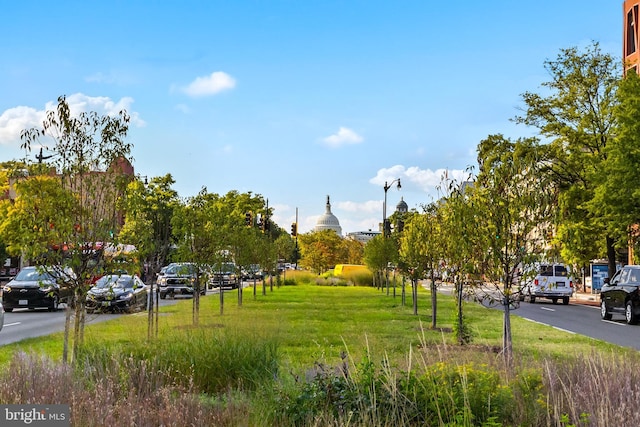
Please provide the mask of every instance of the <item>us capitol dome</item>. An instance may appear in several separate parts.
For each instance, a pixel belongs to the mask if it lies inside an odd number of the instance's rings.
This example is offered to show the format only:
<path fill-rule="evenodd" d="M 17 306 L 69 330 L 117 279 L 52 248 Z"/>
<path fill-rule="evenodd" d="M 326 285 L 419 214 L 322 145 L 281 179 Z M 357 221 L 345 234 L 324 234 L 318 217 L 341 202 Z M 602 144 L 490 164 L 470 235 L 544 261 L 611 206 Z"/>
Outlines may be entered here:
<path fill-rule="evenodd" d="M 318 218 L 314 231 L 333 230 L 340 236 L 342 235 L 342 229 L 339 223 L 338 219 L 331 211 L 330 197 L 327 195 L 326 209 L 325 213 Z"/>

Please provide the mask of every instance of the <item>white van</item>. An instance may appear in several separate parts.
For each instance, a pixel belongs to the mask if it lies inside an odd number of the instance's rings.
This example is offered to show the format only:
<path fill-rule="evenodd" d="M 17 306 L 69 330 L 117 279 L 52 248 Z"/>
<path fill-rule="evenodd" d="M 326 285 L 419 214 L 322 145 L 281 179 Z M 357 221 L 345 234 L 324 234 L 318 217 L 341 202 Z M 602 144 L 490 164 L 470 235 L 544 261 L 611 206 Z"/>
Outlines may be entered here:
<path fill-rule="evenodd" d="M 543 298 L 550 299 L 554 304 L 561 300 L 567 306 L 574 292 L 573 282 L 565 265 L 558 263 L 542 263 L 536 265 L 535 276 L 526 279 L 527 281 L 521 284 L 520 295 L 520 300 L 534 303 L 537 298 Z"/>

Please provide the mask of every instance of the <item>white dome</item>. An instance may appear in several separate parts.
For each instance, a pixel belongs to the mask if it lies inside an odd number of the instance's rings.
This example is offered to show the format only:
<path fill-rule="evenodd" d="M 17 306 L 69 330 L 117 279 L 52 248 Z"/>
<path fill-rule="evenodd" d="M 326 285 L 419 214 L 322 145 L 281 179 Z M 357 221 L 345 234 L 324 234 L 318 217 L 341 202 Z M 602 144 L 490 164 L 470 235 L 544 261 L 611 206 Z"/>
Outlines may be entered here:
<path fill-rule="evenodd" d="M 339 235 L 341 235 L 342 231 L 338 218 L 332 214 L 329 196 L 327 196 L 326 210 L 325 213 L 318 218 L 314 231 L 333 230 Z"/>

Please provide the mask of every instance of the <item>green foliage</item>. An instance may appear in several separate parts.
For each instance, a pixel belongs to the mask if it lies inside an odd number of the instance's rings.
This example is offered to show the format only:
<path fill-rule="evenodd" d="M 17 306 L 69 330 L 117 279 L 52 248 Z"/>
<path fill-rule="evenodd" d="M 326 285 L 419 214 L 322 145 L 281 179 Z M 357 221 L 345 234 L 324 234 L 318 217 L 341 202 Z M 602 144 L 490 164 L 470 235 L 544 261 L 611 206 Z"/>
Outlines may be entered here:
<path fill-rule="evenodd" d="M 540 164 L 544 166 L 543 173 L 551 180 L 553 187 L 557 192 L 557 211 L 553 223 L 563 234 L 556 241 L 564 243 L 561 249 L 564 258 L 583 265 L 592 259 L 615 253 L 604 249 L 611 239 L 605 240 L 613 230 L 610 226 L 612 219 L 606 211 L 609 205 L 597 204 L 595 188 L 603 181 L 609 179 L 602 165 L 607 155 L 608 146 L 617 132 L 618 120 L 615 110 L 619 100 L 616 95 L 621 73 L 621 62 L 611 55 L 602 52 L 597 42 L 583 49 L 573 48 L 562 49 L 555 59 L 546 61 L 545 66 L 551 78 L 542 84 L 545 89 L 545 96 L 525 91 L 522 97 L 525 104 L 524 115 L 515 118 L 516 122 L 537 128 L 549 143 L 542 146 L 538 152 Z M 624 186 L 615 189 L 615 193 L 624 192 Z"/>
<path fill-rule="evenodd" d="M 163 336 L 161 339 L 149 342 L 142 341 L 106 346 L 101 342 L 95 341 L 89 342 L 81 349 L 79 369 L 104 369 L 115 359 L 131 358 L 135 360 L 153 360 L 157 368 L 166 374 L 172 383 L 186 387 L 193 387 L 201 393 L 214 394 L 223 393 L 230 390 L 254 390 L 277 377 L 279 364 L 278 346 L 275 340 L 258 336 L 247 337 L 236 333 L 217 330 L 196 329 Z M 120 372 L 126 378 L 129 372 Z"/>

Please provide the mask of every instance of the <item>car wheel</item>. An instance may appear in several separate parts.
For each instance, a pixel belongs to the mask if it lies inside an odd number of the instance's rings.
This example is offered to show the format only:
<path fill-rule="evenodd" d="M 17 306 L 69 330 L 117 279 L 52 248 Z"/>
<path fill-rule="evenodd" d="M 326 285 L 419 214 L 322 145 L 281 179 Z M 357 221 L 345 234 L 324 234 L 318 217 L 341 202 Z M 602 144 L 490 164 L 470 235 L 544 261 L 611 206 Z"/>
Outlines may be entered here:
<path fill-rule="evenodd" d="M 160 299 L 164 299 L 166 298 L 166 294 L 161 293 L 159 294 L 160 298 Z"/>
<path fill-rule="evenodd" d="M 568 297 L 563 297 L 563 303 L 564 305 L 568 305 L 570 301 L 570 298 Z"/>
<path fill-rule="evenodd" d="M 51 305 L 49 306 L 48 310 L 54 312 L 52 311 L 57 311 L 59 303 L 59 297 L 56 295 L 54 295 L 52 299 Z"/>
<path fill-rule="evenodd" d="M 625 313 L 626 323 L 629 324 L 635 324 L 639 321 L 633 309 L 633 306 L 631 301 L 627 301 L 625 309 Z"/>
<path fill-rule="evenodd" d="M 557 298 L 552 298 L 552 302 L 553 304 L 557 304 L 558 301 Z"/>
<path fill-rule="evenodd" d="M 529 302 L 531 303 L 535 303 L 536 299 L 537 298 L 533 295 L 529 295 Z"/>
<path fill-rule="evenodd" d="M 610 320 L 612 319 L 612 315 L 607 309 L 605 301 L 601 301 L 601 318 L 604 320 Z"/>

